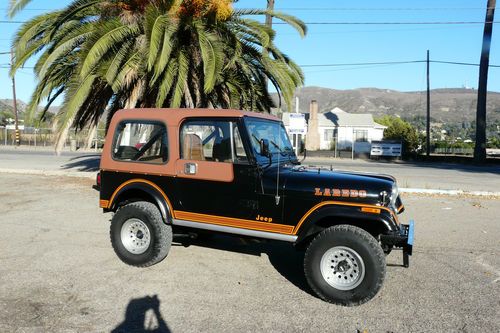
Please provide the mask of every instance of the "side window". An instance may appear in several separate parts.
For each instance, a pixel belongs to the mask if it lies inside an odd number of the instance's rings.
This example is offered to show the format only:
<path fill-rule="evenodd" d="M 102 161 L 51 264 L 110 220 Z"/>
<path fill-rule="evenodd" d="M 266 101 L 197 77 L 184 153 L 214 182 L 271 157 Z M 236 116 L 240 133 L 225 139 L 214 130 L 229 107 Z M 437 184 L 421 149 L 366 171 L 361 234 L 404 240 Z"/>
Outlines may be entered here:
<path fill-rule="evenodd" d="M 157 122 L 135 121 L 124 121 L 119 124 L 116 130 L 112 151 L 113 159 L 121 161 L 135 161 L 156 164 L 163 164 L 167 162 L 168 157 L 167 131 L 164 124 Z"/>
<path fill-rule="evenodd" d="M 180 134 L 181 154 L 181 159 L 237 163 L 243 163 L 247 161 L 247 158 L 238 128 L 236 123 L 232 121 L 218 120 L 189 120 L 183 123 Z"/>

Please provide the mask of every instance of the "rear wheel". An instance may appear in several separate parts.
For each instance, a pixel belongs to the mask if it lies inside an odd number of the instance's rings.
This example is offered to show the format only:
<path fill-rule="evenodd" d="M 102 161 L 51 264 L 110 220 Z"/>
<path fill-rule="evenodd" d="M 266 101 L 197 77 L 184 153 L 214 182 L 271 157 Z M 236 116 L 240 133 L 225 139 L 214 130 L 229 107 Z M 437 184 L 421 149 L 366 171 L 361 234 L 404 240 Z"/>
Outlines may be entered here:
<path fill-rule="evenodd" d="M 385 276 L 386 266 L 384 252 L 375 238 L 363 229 L 349 225 L 340 225 L 326 229 L 317 235 L 308 246 L 304 260 L 304 268 L 307 281 L 315 293 L 324 300 L 332 303 L 349 306 L 358 305 L 366 302 L 375 296 L 382 286 Z"/>
<path fill-rule="evenodd" d="M 140 267 L 146 267 L 158 263 L 166 257 L 169 251 L 172 240 L 172 233 L 171 226 L 164 223 L 161 214 L 156 206 L 149 202 L 141 201 L 128 204 L 119 209 L 114 215 L 111 222 L 110 233 L 111 242 L 115 252 L 122 261 L 130 265 Z"/>

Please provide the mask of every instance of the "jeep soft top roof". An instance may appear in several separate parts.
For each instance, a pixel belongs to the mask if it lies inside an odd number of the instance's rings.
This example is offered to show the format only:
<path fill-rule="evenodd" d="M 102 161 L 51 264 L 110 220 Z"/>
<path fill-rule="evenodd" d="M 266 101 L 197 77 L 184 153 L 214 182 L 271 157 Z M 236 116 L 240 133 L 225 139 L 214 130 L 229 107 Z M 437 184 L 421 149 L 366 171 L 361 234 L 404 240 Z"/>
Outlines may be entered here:
<path fill-rule="evenodd" d="M 171 126 L 178 125 L 184 119 L 190 117 L 245 117 L 245 116 L 265 119 L 277 121 L 281 120 L 271 114 L 238 110 L 234 109 L 216 109 L 198 108 L 194 109 L 186 108 L 137 108 L 135 109 L 123 109 L 116 112 L 113 118 L 125 119 L 129 119 L 133 118 L 138 119 L 161 119 L 166 121 Z"/>

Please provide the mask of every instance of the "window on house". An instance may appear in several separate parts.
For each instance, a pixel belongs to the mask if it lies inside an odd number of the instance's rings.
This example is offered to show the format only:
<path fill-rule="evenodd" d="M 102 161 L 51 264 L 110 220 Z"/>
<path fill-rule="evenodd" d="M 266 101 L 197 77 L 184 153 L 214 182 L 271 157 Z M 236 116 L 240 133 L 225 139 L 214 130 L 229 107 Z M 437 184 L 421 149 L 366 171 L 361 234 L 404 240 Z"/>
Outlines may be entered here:
<path fill-rule="evenodd" d="M 334 140 L 336 135 L 336 130 L 334 129 L 325 129 L 324 132 L 324 141 L 325 141 L 329 142 Z"/>
<path fill-rule="evenodd" d="M 116 131 L 115 139 L 113 144 L 112 155 L 115 160 L 124 161 L 133 161 L 157 164 L 163 164 L 167 162 L 168 158 L 167 131 L 165 125 L 159 122 L 141 121 L 126 121 L 119 124 Z"/>
<path fill-rule="evenodd" d="M 355 142 L 368 142 L 368 130 L 356 130 L 354 131 L 355 137 Z"/>

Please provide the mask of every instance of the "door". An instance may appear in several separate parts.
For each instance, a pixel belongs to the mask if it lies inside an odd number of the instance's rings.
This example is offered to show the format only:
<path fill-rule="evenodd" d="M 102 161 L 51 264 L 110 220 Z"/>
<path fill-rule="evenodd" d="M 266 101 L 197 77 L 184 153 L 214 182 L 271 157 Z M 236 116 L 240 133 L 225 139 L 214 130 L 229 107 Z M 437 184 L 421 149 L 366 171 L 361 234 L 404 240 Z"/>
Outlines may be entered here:
<path fill-rule="evenodd" d="M 253 219 L 257 205 L 256 188 L 256 167 L 250 165 L 241 138 L 237 120 L 217 118 L 212 119 L 208 118 L 199 119 L 193 118 L 185 121 L 182 125 L 180 131 L 181 157 L 176 164 L 176 186 L 180 201 L 181 211 L 176 213 L 176 218 L 186 220 L 202 222 L 206 220 L 224 220 L 224 217 L 242 219 Z"/>

